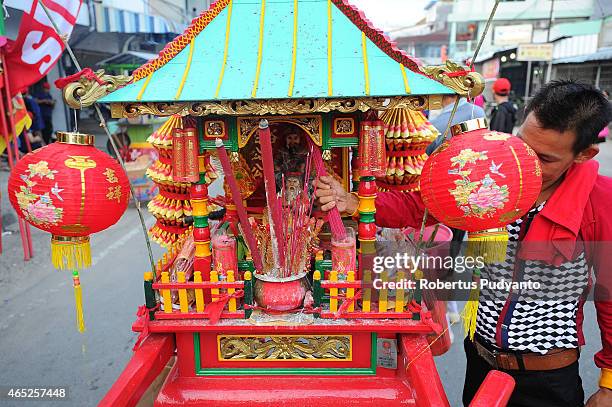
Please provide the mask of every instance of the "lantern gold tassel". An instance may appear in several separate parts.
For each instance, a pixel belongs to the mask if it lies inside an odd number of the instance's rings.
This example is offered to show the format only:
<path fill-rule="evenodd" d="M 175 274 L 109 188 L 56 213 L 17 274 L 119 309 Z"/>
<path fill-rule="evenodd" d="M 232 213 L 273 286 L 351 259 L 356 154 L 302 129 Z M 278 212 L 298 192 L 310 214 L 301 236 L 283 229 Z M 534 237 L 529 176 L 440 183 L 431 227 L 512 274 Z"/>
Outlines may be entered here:
<path fill-rule="evenodd" d="M 468 241 L 466 253 L 466 256 L 474 258 L 480 257 L 483 258 L 485 264 L 500 263 L 504 261 L 506 257 L 508 238 L 507 228 L 503 227 L 504 228 L 497 228 L 476 232 L 468 232 Z"/>
<path fill-rule="evenodd" d="M 76 323 L 78 331 L 82 334 L 85 330 L 84 317 L 83 313 L 82 298 L 82 288 L 80 283 L 80 279 L 78 271 L 74 270 L 73 273 L 73 284 L 75 299 Z"/>
<path fill-rule="evenodd" d="M 91 254 L 89 237 L 69 237 L 57 236 L 53 235 L 51 245 L 52 264 L 57 269 L 81 269 L 91 267 Z"/>
<path fill-rule="evenodd" d="M 479 304 L 479 299 L 480 291 L 479 287 L 480 281 L 480 270 L 476 269 L 473 274 L 473 278 L 472 280 L 476 285 L 471 291 L 467 302 L 462 313 L 464 333 L 469 336 L 470 340 L 473 340 L 475 334 Z"/>

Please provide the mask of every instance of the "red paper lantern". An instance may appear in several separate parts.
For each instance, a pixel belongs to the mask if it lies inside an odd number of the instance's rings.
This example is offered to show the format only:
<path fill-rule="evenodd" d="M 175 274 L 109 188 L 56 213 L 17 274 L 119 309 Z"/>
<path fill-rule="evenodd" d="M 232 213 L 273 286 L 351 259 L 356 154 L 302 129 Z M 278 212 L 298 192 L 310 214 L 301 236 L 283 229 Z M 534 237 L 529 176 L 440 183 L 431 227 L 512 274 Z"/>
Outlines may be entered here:
<path fill-rule="evenodd" d="M 129 183 L 127 176 L 119 164 L 112 158 L 94 147 L 94 136 L 76 133 L 58 133 L 58 142 L 48 145 L 29 154 L 19 161 L 11 173 L 8 184 L 9 198 L 12 205 L 20 216 L 36 227 L 52 234 L 52 260 L 55 267 L 60 269 L 88 267 L 92 262 L 89 247 L 89 235 L 104 230 L 117 222 L 126 210 L 130 194 Z"/>
<path fill-rule="evenodd" d="M 541 185 L 541 169 L 539 160 L 535 152 L 519 138 L 508 134 L 488 130 L 484 119 L 474 119 L 452 127 L 453 137 L 441 145 L 428 159 L 423 168 L 420 182 L 421 194 L 424 204 L 435 218 L 446 225 L 471 232 L 484 231 L 495 228 L 501 228 L 519 218 L 531 208 L 540 193 Z"/>

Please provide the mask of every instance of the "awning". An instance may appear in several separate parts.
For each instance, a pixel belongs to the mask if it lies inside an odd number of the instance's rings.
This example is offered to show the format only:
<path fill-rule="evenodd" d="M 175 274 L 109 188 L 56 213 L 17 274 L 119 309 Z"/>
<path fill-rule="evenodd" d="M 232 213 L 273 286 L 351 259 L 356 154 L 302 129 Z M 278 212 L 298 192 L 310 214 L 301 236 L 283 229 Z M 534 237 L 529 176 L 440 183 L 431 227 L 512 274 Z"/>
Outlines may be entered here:
<path fill-rule="evenodd" d="M 16 0 L 5 0 L 3 4 L 4 6 L 25 12 L 29 13 L 32 7 L 32 1 Z M 76 20 L 77 25 L 88 26 L 90 25 L 89 12 L 87 4 L 83 4 L 80 9 Z M 8 17 L 8 14 L 5 16 Z"/>
<path fill-rule="evenodd" d="M 144 63 L 152 59 L 157 57 L 157 54 L 151 53 L 142 52 L 134 51 L 127 51 L 102 60 L 95 65 L 102 67 L 112 65 L 110 66 L 124 67 L 128 69 L 134 69 L 140 66 Z"/>
<path fill-rule="evenodd" d="M 561 58 L 553 60 L 554 64 L 582 63 L 592 61 L 597 61 L 612 60 L 612 47 L 600 49 L 594 53 L 583 55 L 565 58 Z"/>
<path fill-rule="evenodd" d="M 497 49 L 485 52 L 479 53 L 479 54 L 476 59 L 475 63 L 481 63 L 493 58 L 499 53 L 504 53 L 512 50 L 516 50 L 518 46 L 509 46 L 507 47 L 497 48 Z"/>

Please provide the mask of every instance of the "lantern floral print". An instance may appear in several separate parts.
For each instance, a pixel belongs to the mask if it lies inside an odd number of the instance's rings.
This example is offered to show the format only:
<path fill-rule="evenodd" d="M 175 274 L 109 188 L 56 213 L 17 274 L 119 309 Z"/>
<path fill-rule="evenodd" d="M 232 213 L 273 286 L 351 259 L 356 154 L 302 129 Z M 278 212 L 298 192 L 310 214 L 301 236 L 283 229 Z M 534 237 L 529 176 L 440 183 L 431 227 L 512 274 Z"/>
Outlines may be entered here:
<path fill-rule="evenodd" d="M 52 200 L 56 198 L 63 202 L 60 194 L 63 190 L 55 183 L 51 190 L 41 195 L 36 194 L 32 192 L 33 187 L 37 185 L 36 178 L 42 179 L 47 178 L 53 180 L 57 171 L 49 169 L 47 161 L 40 161 L 33 164 L 29 164 L 25 174 L 21 174 L 20 178 L 25 182 L 15 194 L 18 204 L 26 219 L 36 225 L 57 225 L 62 219 L 63 209 L 55 207 Z"/>
<path fill-rule="evenodd" d="M 454 197 L 458 207 L 464 212 L 465 216 L 474 216 L 480 218 L 487 216 L 492 216 L 496 209 L 501 209 L 508 200 L 509 193 L 507 185 L 499 186 L 491 176 L 493 174 L 505 179 L 505 175 L 501 171 L 502 164 L 497 165 L 492 160 L 487 174 L 480 180 L 472 181 L 469 176 L 471 175 L 471 169 L 465 167 L 469 164 L 474 164 L 478 161 L 483 161 L 488 160 L 487 151 L 478 152 L 468 148 L 460 151 L 459 154 L 451 158 L 451 167 L 458 167 L 448 171 L 449 174 L 459 175 L 461 178 L 454 181 L 455 188 L 448 191 Z"/>

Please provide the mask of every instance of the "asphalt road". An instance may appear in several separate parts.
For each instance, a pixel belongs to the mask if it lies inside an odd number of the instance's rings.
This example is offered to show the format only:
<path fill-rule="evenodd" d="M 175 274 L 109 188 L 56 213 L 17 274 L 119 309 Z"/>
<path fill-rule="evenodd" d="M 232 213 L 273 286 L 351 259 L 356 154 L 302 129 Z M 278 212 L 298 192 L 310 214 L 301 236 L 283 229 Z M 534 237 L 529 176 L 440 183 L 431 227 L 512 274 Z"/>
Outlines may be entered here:
<path fill-rule="evenodd" d="M 19 233 L 5 232 L 3 236 L 4 252 L 0 258 L 0 386 L 36 387 L 65 386 L 69 388 L 69 400 L 62 402 L 11 402 L 0 399 L 0 406 L 48 405 L 69 406 L 93 406 L 100 400 L 113 383 L 130 357 L 136 337 L 130 329 L 138 305 L 143 304 L 142 273 L 149 268 L 146 250 L 136 211 L 132 206 L 118 224 L 92 238 L 93 268 L 81 273 L 87 331 L 79 335 L 74 325 L 74 304 L 70 273 L 52 270 L 49 259 L 49 235 L 32 228 L 32 235 L 36 252 L 33 260 L 24 263 Z M 449 353 L 435 359 L 452 407 L 459 406 L 465 365 L 459 325 L 453 327 L 455 341 Z M 596 324 L 593 305 L 589 303 L 586 307 L 584 331 L 588 342 L 581 355 L 581 370 L 586 395 L 596 390 L 599 370 L 593 365 L 592 356 L 600 347 L 599 331 Z M 603 144 L 599 159 L 602 164 L 601 172 L 612 176 L 612 142 Z M 0 185 L 5 196 L 7 172 L 0 173 Z M 18 225 L 14 224 L 7 229 L 15 231 Z M 147 222 L 152 225 L 153 219 L 147 215 Z M 156 248 L 156 256 L 162 252 Z"/>

